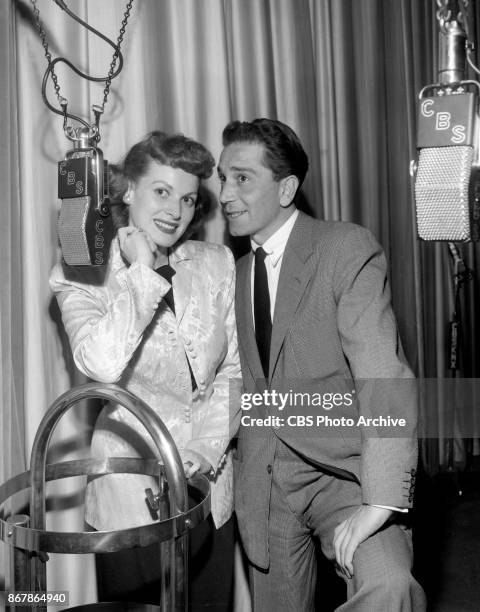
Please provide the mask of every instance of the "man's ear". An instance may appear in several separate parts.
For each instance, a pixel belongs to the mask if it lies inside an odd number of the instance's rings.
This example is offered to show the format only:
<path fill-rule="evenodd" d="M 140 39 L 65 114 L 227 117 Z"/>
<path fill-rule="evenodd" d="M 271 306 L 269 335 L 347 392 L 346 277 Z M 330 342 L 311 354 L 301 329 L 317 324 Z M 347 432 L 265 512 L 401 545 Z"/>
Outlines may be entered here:
<path fill-rule="evenodd" d="M 288 175 L 290 176 L 285 177 L 280 180 L 279 190 L 280 202 L 281 207 L 288 207 L 292 202 L 299 186 L 299 181 L 297 176 L 293 175 Z"/>

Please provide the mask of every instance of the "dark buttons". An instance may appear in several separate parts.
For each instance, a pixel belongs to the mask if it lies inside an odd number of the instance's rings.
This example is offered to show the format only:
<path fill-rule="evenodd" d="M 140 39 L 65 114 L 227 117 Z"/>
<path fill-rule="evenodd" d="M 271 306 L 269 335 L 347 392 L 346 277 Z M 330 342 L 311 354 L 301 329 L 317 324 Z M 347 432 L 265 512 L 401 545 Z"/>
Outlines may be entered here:
<path fill-rule="evenodd" d="M 272 465 L 270 464 L 267 465 L 267 470 L 268 474 L 271 474 L 272 472 Z"/>

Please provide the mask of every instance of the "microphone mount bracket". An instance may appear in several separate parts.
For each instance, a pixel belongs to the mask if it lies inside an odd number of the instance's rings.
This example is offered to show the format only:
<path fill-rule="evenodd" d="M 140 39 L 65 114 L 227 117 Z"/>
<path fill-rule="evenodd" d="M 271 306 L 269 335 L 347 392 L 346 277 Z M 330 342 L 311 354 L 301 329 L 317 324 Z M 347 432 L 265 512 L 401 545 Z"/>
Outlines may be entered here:
<path fill-rule="evenodd" d="M 456 21 L 461 24 L 464 30 L 467 31 L 468 27 L 467 19 L 467 15 L 469 0 L 435 0 L 438 7 L 436 14 L 437 21 L 443 34 L 447 33 L 446 27 L 449 22 Z M 454 7 L 458 9 L 456 16 L 452 17 Z"/>

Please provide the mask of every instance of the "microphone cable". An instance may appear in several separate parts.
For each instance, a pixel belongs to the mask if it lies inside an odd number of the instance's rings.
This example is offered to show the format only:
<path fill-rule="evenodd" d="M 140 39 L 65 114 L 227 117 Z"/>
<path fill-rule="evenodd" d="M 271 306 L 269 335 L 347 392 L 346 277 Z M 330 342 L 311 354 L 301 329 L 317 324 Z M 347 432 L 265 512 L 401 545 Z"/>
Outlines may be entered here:
<path fill-rule="evenodd" d="M 123 67 L 123 56 L 121 52 L 121 47 L 134 0 L 128 0 L 116 43 L 71 11 L 64 0 L 53 0 L 57 6 L 64 11 L 79 24 L 103 40 L 114 49 L 109 71 L 107 76 L 97 77 L 85 73 L 64 57 L 52 58 L 37 4 L 37 0 L 30 0 L 32 5 L 35 19 L 35 24 L 41 39 L 48 65 L 42 81 L 42 98 L 47 107 L 53 112 L 64 117 L 63 128 L 66 136 L 71 140 L 78 141 L 77 130 L 72 126 L 67 124 L 68 119 L 78 122 L 92 132 L 92 137 L 95 142 L 100 142 L 99 122 L 107 101 L 112 80 L 119 75 Z M 61 95 L 57 76 L 54 70 L 56 63 L 64 63 L 78 75 L 86 80 L 96 82 L 105 82 L 105 87 L 103 93 L 103 99 L 101 105 L 93 105 L 92 109 L 95 117 L 95 123 L 91 124 L 80 117 L 68 112 L 68 100 Z M 55 107 L 48 99 L 46 89 L 49 77 L 51 78 L 61 110 Z"/>
<path fill-rule="evenodd" d="M 461 306 L 460 291 L 462 286 L 473 279 L 473 271 L 468 267 L 454 242 L 448 242 L 448 248 L 452 261 L 453 271 L 452 269 L 453 287 L 453 310 L 449 326 L 449 368 L 452 372 L 452 376 L 455 377 L 458 370 L 458 354 L 461 337 Z"/>
<path fill-rule="evenodd" d="M 473 272 L 466 264 L 461 253 L 454 242 L 448 242 L 448 248 L 452 263 L 453 297 L 453 310 L 449 325 L 448 350 L 448 367 L 450 371 L 450 379 L 456 380 L 460 365 L 459 362 L 459 354 L 462 347 L 463 333 L 461 311 L 461 288 L 467 283 L 473 279 Z M 455 472 L 455 430 L 458 418 L 456 401 L 455 397 L 455 403 L 453 407 L 453 421 L 451 422 L 452 432 L 451 436 L 447 438 L 446 442 L 447 462 L 447 470 L 452 473 Z M 468 444 L 465 438 L 462 438 L 462 449 L 468 459 Z M 459 496 L 462 496 L 462 489 L 457 477 L 455 477 L 455 485 Z M 462 382 L 458 379 L 457 384 Z"/>

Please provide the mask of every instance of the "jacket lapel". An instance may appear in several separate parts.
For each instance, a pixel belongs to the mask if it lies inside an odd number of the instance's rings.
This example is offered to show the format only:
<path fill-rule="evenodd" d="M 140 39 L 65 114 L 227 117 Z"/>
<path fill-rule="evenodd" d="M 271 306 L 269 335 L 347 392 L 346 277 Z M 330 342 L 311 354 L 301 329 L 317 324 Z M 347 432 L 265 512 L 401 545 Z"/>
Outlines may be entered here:
<path fill-rule="evenodd" d="M 305 291 L 313 272 L 306 264 L 313 251 L 310 223 L 307 216 L 300 212 L 287 243 L 282 262 L 276 298 L 270 352 L 270 364 L 269 379 L 272 380 L 273 373 L 287 332 L 290 326 L 299 303 Z"/>
<path fill-rule="evenodd" d="M 254 325 L 252 312 L 251 289 L 251 271 L 253 256 L 251 252 L 238 261 L 237 272 L 236 303 L 236 313 L 238 333 L 238 338 L 246 357 L 246 364 L 250 371 L 254 380 L 264 379 L 264 375 L 258 351 L 254 330 Z"/>
<path fill-rule="evenodd" d="M 181 274 L 178 273 L 173 276 L 172 280 L 175 308 L 175 316 L 178 325 L 181 323 L 188 305 L 191 301 L 192 289 L 192 272 L 189 254 L 186 245 L 182 244 L 171 253 L 172 260 L 177 271 L 181 270 Z"/>

